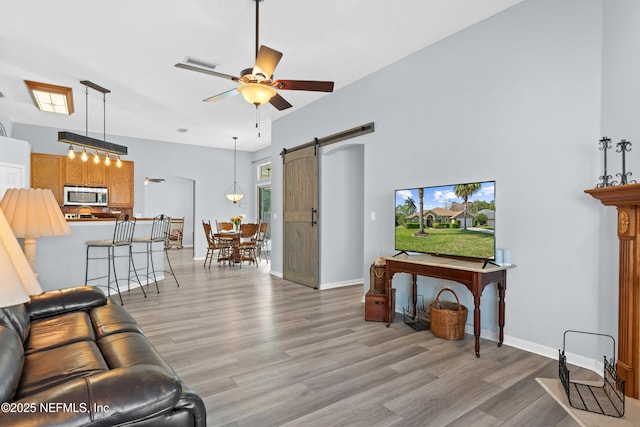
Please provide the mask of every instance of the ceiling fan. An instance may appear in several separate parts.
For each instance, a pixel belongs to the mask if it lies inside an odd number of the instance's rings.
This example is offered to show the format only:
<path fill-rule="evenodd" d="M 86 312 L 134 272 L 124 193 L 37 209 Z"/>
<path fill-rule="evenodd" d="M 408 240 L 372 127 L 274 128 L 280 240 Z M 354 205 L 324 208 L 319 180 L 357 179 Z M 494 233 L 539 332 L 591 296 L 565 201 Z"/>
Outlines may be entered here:
<path fill-rule="evenodd" d="M 256 59 L 253 67 L 242 70 L 239 77 L 217 72 L 209 69 L 182 63 L 175 64 L 176 67 L 199 72 L 230 80 L 239 83 L 238 87 L 205 99 L 204 102 L 214 102 L 241 93 L 248 102 L 258 106 L 268 102 L 279 110 L 284 110 L 293 106 L 279 94 L 276 90 L 294 90 L 328 92 L 333 92 L 334 82 L 328 81 L 294 80 L 272 80 L 273 73 L 283 54 L 276 50 L 263 45 L 259 46 L 259 3 L 264 0 L 254 0 L 256 4 L 256 32 L 255 43 Z"/>

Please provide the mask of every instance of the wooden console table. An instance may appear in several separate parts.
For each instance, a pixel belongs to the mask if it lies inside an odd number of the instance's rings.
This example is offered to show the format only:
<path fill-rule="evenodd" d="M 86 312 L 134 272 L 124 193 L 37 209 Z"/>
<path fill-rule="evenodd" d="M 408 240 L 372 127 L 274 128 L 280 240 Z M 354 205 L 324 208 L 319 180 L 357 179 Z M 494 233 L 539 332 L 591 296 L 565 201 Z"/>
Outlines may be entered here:
<path fill-rule="evenodd" d="M 623 185 L 585 190 L 586 193 L 599 200 L 606 206 L 616 206 L 618 211 L 617 230 L 619 242 L 618 329 L 618 360 L 616 361 L 617 373 L 626 383 L 625 388 L 625 394 L 635 399 L 639 398 L 640 368 L 640 274 L 639 270 L 640 250 L 640 184 Z"/>
<path fill-rule="evenodd" d="M 393 276 L 397 273 L 407 273 L 412 275 L 412 302 L 415 308 L 417 296 L 417 275 L 456 281 L 462 284 L 472 293 L 474 302 L 474 324 L 475 350 L 476 356 L 480 357 L 481 312 L 480 307 L 481 296 L 485 287 L 491 283 L 496 283 L 499 298 L 498 309 L 499 340 L 498 346 L 502 345 L 504 337 L 503 331 L 505 322 L 505 293 L 507 284 L 506 275 L 506 269 L 515 266 L 500 266 L 488 265 L 483 269 L 481 263 L 435 256 L 425 254 L 417 255 L 408 255 L 403 254 L 393 257 L 385 257 L 386 261 L 387 293 L 391 293 Z M 396 310 L 391 306 L 392 302 L 390 297 L 389 302 L 389 310 Z"/>

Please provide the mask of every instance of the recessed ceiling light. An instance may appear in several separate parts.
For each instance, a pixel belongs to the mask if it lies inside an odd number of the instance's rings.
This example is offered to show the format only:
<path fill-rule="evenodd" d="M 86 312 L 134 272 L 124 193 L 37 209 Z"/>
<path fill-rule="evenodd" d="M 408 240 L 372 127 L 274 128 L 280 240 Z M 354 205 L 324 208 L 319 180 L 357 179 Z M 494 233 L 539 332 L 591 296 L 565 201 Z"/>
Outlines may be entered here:
<path fill-rule="evenodd" d="M 74 112 L 72 88 L 25 80 L 25 82 L 28 87 L 34 103 L 42 111 L 69 115 Z"/>

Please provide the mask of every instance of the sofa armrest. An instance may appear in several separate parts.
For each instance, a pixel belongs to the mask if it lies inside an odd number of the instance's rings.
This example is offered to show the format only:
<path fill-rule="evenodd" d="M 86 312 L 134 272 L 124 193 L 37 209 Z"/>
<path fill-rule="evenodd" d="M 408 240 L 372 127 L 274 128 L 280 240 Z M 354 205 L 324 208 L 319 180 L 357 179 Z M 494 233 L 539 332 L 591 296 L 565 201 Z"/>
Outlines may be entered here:
<path fill-rule="evenodd" d="M 103 292 L 98 288 L 90 286 L 78 286 L 69 288 L 48 291 L 36 296 L 31 296 L 31 301 L 26 304 L 30 314 L 31 320 L 35 319 L 77 310 L 86 310 L 92 307 L 104 305 L 107 303 L 107 298 Z"/>
<path fill-rule="evenodd" d="M 180 381 L 160 367 L 148 365 L 138 365 L 130 367 L 114 369 L 107 372 L 73 380 L 69 382 L 11 403 L 16 410 L 1 412 L 2 426 L 34 427 L 44 425 L 63 425 L 67 427 L 91 425 L 96 426 L 108 426 L 125 424 L 150 418 L 167 413 L 176 407 L 183 394 Z"/>
<path fill-rule="evenodd" d="M 181 409 L 188 410 L 193 418 L 194 426 L 199 427 L 206 427 L 206 408 L 202 398 L 182 382 L 182 395 L 180 400 L 176 406 L 176 409 Z"/>

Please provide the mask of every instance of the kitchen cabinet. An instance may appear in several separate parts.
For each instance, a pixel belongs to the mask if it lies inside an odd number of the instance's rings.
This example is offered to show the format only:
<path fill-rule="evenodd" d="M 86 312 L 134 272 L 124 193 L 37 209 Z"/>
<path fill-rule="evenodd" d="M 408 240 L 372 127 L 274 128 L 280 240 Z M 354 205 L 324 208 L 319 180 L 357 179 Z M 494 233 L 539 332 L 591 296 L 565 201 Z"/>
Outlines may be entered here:
<path fill-rule="evenodd" d="M 122 161 L 122 165 L 120 168 L 114 167 L 113 162 L 109 169 L 108 178 L 108 192 L 109 201 L 108 203 L 110 207 L 134 207 L 134 162 L 130 161 Z"/>
<path fill-rule="evenodd" d="M 70 159 L 67 157 L 62 157 L 65 159 L 64 176 L 64 185 L 87 186 L 98 186 L 103 187 L 107 186 L 108 178 L 108 169 L 102 161 L 97 164 L 93 162 L 91 156 L 89 161 L 84 162 L 79 159 Z"/>
<path fill-rule="evenodd" d="M 105 166 L 104 163 L 96 164 L 91 161 L 83 162 L 79 159 L 70 159 L 66 156 L 38 153 L 31 153 L 31 188 L 38 188 L 51 189 L 58 203 L 62 206 L 64 202 L 64 196 L 63 191 L 64 185 L 100 187 L 108 187 L 108 206 L 118 208 L 134 208 L 134 161 L 122 161 L 122 167 L 118 168 L 113 161 L 110 166 Z"/>
<path fill-rule="evenodd" d="M 35 188 L 50 189 L 53 193 L 59 205 L 63 205 L 63 164 L 64 156 L 39 153 L 31 153 L 31 187 Z"/>

